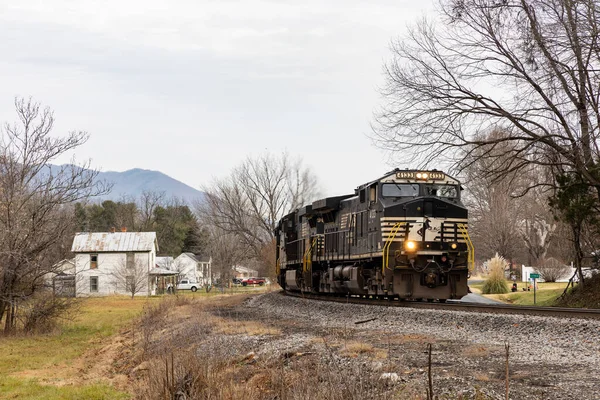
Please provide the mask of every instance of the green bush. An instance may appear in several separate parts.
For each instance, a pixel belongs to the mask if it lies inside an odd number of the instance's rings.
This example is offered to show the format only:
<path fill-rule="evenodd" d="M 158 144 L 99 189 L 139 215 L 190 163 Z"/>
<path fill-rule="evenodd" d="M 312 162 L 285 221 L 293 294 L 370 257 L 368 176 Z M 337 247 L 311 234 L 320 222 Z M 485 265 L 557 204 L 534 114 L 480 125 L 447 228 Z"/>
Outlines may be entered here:
<path fill-rule="evenodd" d="M 496 254 L 493 258 L 488 261 L 488 265 L 489 273 L 488 278 L 486 279 L 482 288 L 482 294 L 501 294 L 508 293 L 509 289 L 505 279 L 504 273 L 507 263 L 504 258 Z"/>

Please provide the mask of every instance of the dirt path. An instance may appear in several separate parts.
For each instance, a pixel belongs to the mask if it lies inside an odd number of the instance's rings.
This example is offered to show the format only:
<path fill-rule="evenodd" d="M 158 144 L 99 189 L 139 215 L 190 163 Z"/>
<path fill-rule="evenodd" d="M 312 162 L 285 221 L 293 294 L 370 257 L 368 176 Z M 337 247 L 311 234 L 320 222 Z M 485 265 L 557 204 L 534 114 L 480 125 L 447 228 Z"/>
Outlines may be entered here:
<path fill-rule="evenodd" d="M 127 376 L 114 373 L 113 363 L 123 352 L 126 340 L 132 340 L 127 337 L 127 331 L 121 333 L 105 339 L 107 344 L 100 347 L 90 349 L 81 356 L 71 361 L 45 368 L 24 370 L 11 374 L 10 376 L 19 378 L 30 379 L 37 379 L 40 383 L 45 384 L 59 386 L 64 386 L 68 385 L 79 386 L 95 383 L 102 382 L 110 384 L 120 389 L 127 386 Z"/>
<path fill-rule="evenodd" d="M 118 334 L 102 339 L 103 344 L 99 346 L 96 339 L 90 341 L 90 349 L 80 356 L 67 362 L 42 368 L 24 370 L 9 374 L 13 377 L 25 379 L 35 379 L 42 384 L 60 386 L 82 386 L 102 382 L 113 386 L 119 390 L 130 391 L 131 378 L 127 374 L 138 366 L 139 354 L 134 354 L 138 349 L 133 348 L 132 343 L 140 341 L 140 332 L 135 332 L 135 339 L 132 335 L 131 326 L 121 330 Z M 168 315 L 169 327 L 163 329 L 164 336 L 172 327 L 184 326 L 188 323 L 190 316 L 195 314 L 199 306 L 227 310 L 240 304 L 252 296 L 246 295 L 232 295 L 207 298 L 179 307 L 172 307 Z M 133 322 L 137 326 L 140 322 Z"/>

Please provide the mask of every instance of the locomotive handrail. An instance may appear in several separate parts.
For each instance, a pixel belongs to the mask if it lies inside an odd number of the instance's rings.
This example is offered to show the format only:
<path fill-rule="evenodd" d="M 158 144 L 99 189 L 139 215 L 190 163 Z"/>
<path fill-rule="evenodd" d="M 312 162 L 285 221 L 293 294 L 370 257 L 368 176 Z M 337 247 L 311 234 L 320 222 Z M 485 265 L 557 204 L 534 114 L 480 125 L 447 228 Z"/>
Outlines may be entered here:
<path fill-rule="evenodd" d="M 389 249 L 394 239 L 400 228 L 404 226 L 404 222 L 397 222 L 392 228 L 388 237 L 384 245 L 383 250 L 382 275 L 385 275 L 385 269 L 389 269 L 389 259 L 388 261 L 389 253 Z"/>
<path fill-rule="evenodd" d="M 311 256 L 312 250 L 317 242 L 319 236 L 315 236 L 313 240 L 311 246 L 309 246 L 305 252 L 303 261 L 303 272 L 306 272 L 308 269 L 307 265 L 312 263 Z"/>
<path fill-rule="evenodd" d="M 467 244 L 468 250 L 468 259 L 467 261 L 469 265 L 468 267 L 469 271 L 473 271 L 474 269 L 474 264 L 475 260 L 474 253 L 474 246 L 468 233 L 467 227 L 463 224 L 457 224 L 457 227 L 460 229 L 461 233 Z"/>

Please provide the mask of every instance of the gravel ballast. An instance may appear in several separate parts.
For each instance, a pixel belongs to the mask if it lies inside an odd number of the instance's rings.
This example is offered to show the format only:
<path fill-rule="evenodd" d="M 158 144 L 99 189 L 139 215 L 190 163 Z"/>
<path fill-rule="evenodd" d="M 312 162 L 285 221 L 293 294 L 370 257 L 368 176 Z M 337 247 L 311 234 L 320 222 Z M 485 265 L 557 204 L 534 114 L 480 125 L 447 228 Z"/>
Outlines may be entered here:
<path fill-rule="evenodd" d="M 244 304 L 245 318 L 259 319 L 261 322 L 281 328 L 283 333 L 276 343 L 265 343 L 268 347 L 285 349 L 314 347 L 317 351 L 320 343 L 328 343 L 334 334 L 338 338 L 359 340 L 387 352 L 385 359 L 368 359 L 369 369 L 386 368 L 381 377 L 390 378 L 399 385 L 425 385 L 427 372 L 427 343 L 433 343 L 433 368 L 435 394 L 475 399 L 476 393 L 491 398 L 505 398 L 505 344 L 509 345 L 509 373 L 510 399 L 600 399 L 600 321 L 564 318 L 418 309 L 335 303 L 291 297 L 275 292 L 253 298 Z M 365 357 L 349 357 L 348 363 L 365 362 Z M 374 318 L 372 321 L 356 324 Z"/>

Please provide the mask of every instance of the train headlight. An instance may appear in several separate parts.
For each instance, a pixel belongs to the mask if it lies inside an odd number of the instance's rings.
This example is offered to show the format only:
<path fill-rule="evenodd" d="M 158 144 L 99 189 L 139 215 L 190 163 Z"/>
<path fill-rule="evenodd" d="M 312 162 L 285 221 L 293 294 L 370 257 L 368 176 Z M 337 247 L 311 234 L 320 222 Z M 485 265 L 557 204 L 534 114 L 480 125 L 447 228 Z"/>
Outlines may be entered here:
<path fill-rule="evenodd" d="M 413 251 L 416 250 L 416 243 L 413 241 L 407 241 L 405 244 L 405 249 L 409 251 Z"/>
<path fill-rule="evenodd" d="M 450 246 L 452 250 L 453 248 L 453 250 L 457 249 L 457 245 L 456 243 L 452 243 Z"/>
<path fill-rule="evenodd" d="M 416 175 L 417 179 L 421 179 L 422 177 L 422 173 L 417 173 Z"/>

